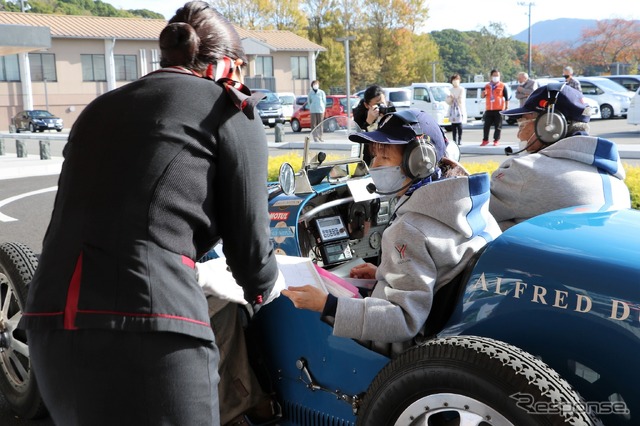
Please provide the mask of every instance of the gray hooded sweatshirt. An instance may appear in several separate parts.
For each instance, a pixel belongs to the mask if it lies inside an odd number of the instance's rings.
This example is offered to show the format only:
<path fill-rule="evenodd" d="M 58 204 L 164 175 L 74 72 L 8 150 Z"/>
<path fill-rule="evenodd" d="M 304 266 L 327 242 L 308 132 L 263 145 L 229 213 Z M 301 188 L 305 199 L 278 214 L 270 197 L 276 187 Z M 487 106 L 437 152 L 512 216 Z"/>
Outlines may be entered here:
<path fill-rule="evenodd" d="M 404 196 L 398 200 L 394 219 L 382 236 L 382 258 L 376 274 L 377 283 L 371 296 L 362 299 L 348 298 L 338 298 L 334 324 L 334 335 L 376 342 L 372 345 L 380 352 L 392 353 L 402 349 L 403 344 L 392 346 L 386 344 L 394 342 L 408 343 L 422 330 L 431 309 L 434 293 L 461 273 L 472 256 L 481 248 L 500 234 L 499 226 L 488 211 L 489 189 L 489 176 L 485 173 L 464 177 L 449 178 L 430 183 L 415 190 L 410 197 Z"/>
<path fill-rule="evenodd" d="M 615 144 L 605 139 L 587 136 L 573 136 L 561 140 L 545 148 L 537 153 L 508 159 L 492 174 L 490 210 L 503 230 L 532 217 L 561 208 L 590 204 L 605 207 L 630 208 L 630 193 L 624 181 L 625 173 Z"/>

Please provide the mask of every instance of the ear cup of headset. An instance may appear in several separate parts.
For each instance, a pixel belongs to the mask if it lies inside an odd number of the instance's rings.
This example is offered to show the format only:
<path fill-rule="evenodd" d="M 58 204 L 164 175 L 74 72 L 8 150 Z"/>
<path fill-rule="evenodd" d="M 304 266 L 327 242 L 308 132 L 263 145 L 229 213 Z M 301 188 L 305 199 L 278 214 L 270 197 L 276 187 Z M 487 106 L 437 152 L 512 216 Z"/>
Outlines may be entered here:
<path fill-rule="evenodd" d="M 535 125 L 535 132 L 538 140 L 544 144 L 553 144 L 566 136 L 568 127 L 567 122 L 563 114 L 557 111 L 551 112 L 547 111 L 536 118 Z"/>
<path fill-rule="evenodd" d="M 429 142 L 423 140 L 420 142 L 414 138 L 406 148 L 403 155 L 403 161 L 402 166 L 404 171 L 410 179 L 423 178 L 430 176 L 435 171 L 437 158 L 434 146 Z"/>

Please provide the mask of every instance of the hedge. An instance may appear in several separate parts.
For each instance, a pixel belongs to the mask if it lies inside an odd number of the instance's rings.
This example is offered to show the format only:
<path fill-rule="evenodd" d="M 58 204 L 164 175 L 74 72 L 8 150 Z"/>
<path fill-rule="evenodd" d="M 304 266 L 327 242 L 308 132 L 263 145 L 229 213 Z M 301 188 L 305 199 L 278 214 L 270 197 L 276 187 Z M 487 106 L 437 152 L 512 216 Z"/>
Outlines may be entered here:
<path fill-rule="evenodd" d="M 302 162 L 302 157 L 296 152 L 291 152 L 287 154 L 270 157 L 268 167 L 268 181 L 277 181 L 280 166 L 284 162 L 289 162 L 296 171 L 300 169 Z M 626 178 L 625 182 L 629 188 L 631 194 L 632 208 L 636 209 L 640 209 L 640 166 L 634 166 L 623 162 L 626 173 Z M 498 168 L 499 163 L 494 161 L 489 161 L 484 163 L 468 163 L 462 162 L 463 166 L 471 173 L 475 173 L 486 172 L 491 173 Z M 330 155 L 327 159 L 331 159 Z"/>

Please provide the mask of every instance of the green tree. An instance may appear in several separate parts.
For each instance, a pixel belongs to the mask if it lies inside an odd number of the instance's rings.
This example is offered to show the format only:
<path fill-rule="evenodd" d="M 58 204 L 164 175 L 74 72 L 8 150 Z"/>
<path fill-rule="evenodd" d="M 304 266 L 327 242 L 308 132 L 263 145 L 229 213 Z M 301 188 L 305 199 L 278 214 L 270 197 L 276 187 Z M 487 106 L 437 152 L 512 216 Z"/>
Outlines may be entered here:
<path fill-rule="evenodd" d="M 478 57 L 479 64 L 482 70 L 482 73 L 487 79 L 492 68 L 500 71 L 504 81 L 514 78 L 519 70 L 514 63 L 515 52 L 510 39 L 506 37 L 502 24 L 493 22 L 487 27 L 483 27 L 480 31 L 479 36 L 474 40 L 473 47 Z"/>
<path fill-rule="evenodd" d="M 473 47 L 473 40 L 472 33 L 468 32 L 462 32 L 450 29 L 439 31 L 434 31 L 430 33 L 438 47 L 443 71 L 447 81 L 450 76 L 455 73 L 459 73 L 463 81 L 473 81 L 473 77 L 481 69 L 478 57 L 475 53 Z"/>
<path fill-rule="evenodd" d="M 410 81 L 406 83 L 408 85 L 412 82 L 424 82 L 433 80 L 433 64 L 436 63 L 436 80 L 440 81 L 444 81 L 445 77 L 441 67 L 442 60 L 440 59 L 439 48 L 433 37 L 429 34 L 423 34 L 417 35 L 413 34 L 413 43 L 414 55 Z"/>

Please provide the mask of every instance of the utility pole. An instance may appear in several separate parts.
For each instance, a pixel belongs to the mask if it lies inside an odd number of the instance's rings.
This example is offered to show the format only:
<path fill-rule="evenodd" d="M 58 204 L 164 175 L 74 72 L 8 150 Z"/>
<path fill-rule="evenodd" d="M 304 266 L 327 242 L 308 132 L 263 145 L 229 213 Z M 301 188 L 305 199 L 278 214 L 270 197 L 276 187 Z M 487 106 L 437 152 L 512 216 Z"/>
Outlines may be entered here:
<path fill-rule="evenodd" d="M 527 12 L 528 18 L 528 73 L 530 77 L 532 76 L 531 72 L 532 68 L 532 40 L 531 33 L 532 35 L 531 26 L 531 7 L 536 5 L 532 2 L 526 2 L 520 1 L 517 5 L 524 6 L 528 6 L 528 14 Z"/>
<path fill-rule="evenodd" d="M 355 40 L 355 36 L 350 36 L 346 37 L 341 37 L 334 39 L 339 42 L 343 42 L 345 46 L 345 54 L 346 76 L 346 92 L 347 100 L 346 98 L 347 112 L 347 116 L 351 118 L 351 98 L 350 100 L 351 95 L 350 90 L 350 65 L 349 42 Z"/>

